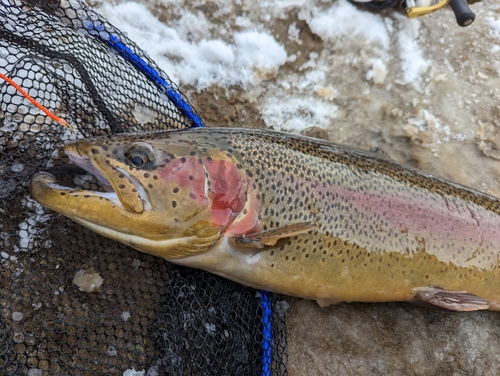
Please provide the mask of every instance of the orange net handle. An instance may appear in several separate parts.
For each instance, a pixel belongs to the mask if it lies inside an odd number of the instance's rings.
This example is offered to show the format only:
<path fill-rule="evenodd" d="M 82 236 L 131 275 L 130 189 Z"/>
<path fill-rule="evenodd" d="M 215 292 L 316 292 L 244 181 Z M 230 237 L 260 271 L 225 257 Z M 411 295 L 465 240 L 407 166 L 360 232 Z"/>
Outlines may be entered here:
<path fill-rule="evenodd" d="M 65 120 L 55 115 L 39 103 L 33 98 L 16 83 L 11 79 L 2 73 L 0 71 L 0 77 L 11 85 L 35 106 L 43 112 L 52 119 L 62 125 L 71 130 L 71 126 Z"/>

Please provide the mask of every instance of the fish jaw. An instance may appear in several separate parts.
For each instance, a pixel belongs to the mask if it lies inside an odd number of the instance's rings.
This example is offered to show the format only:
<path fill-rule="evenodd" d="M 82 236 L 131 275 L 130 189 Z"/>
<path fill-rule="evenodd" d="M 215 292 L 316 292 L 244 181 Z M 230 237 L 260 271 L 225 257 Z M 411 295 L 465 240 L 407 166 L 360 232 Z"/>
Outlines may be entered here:
<path fill-rule="evenodd" d="M 31 194 L 42 205 L 60 213 L 78 222 L 92 222 L 97 224 L 108 218 L 113 217 L 115 222 L 119 222 L 129 220 L 134 220 L 135 212 L 131 212 L 124 207 L 116 192 L 104 192 L 76 189 L 63 186 L 57 183 L 56 178 L 51 174 L 42 172 L 37 174 L 32 178 L 30 186 Z M 120 226 L 111 226 L 118 230 L 125 232 Z M 110 220 L 106 223 L 110 224 Z"/>

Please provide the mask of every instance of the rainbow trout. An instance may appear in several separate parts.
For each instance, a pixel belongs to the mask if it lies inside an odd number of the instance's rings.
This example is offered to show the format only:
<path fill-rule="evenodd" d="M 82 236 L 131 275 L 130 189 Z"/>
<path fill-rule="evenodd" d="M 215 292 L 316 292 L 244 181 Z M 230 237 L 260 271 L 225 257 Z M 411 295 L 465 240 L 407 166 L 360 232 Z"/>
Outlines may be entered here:
<path fill-rule="evenodd" d="M 316 300 L 323 305 L 344 301 L 376 302 L 409 301 L 460 311 L 485 309 L 500 310 L 500 275 L 498 266 L 500 246 L 500 201 L 493 197 L 431 176 L 425 173 L 363 151 L 316 140 L 269 131 L 218 128 L 87 139 L 67 144 L 65 151 L 71 161 L 94 175 L 105 188 L 106 192 L 79 190 L 59 185 L 49 173 L 38 173 L 31 182 L 31 194 L 41 204 L 102 235 L 124 243 L 138 250 L 161 257 L 174 263 L 206 270 L 251 287 Z"/>

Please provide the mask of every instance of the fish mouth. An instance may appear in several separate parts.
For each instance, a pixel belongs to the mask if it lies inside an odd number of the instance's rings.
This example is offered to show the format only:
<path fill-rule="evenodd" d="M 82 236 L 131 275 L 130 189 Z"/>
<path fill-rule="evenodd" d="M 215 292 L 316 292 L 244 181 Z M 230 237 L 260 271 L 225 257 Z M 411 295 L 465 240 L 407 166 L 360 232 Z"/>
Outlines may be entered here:
<path fill-rule="evenodd" d="M 43 201 L 40 196 L 45 192 L 51 191 L 54 192 L 63 192 L 70 196 L 77 197 L 79 196 L 88 198 L 89 196 L 100 197 L 111 202 L 121 209 L 126 210 L 115 191 L 111 190 L 106 192 L 87 190 L 76 189 L 71 187 L 64 186 L 58 183 L 56 178 L 53 174 L 46 172 L 40 172 L 33 176 L 31 183 L 31 190 L 32 194 L 37 201 Z M 50 203 L 45 206 L 51 207 Z M 103 184 L 104 188 L 108 187 Z"/>
<path fill-rule="evenodd" d="M 119 167 L 108 168 L 108 171 L 102 168 L 89 155 L 82 155 L 75 144 L 68 144 L 65 148 L 65 152 L 70 161 L 96 178 L 100 184 L 104 191 L 77 189 L 59 184 L 54 175 L 45 172 L 37 174 L 33 177 L 31 182 L 32 194 L 35 199 L 51 196 L 51 201 L 57 200 L 53 194 L 58 193 L 62 196 L 77 198 L 85 198 L 88 203 L 91 199 L 105 200 L 111 203 L 114 207 L 133 214 L 140 214 L 147 210 L 152 208 L 148 195 L 143 185 L 133 176 L 127 171 Z M 118 175 L 120 175 L 120 188 L 116 181 L 118 180 Z M 125 185 L 127 189 L 121 189 Z M 100 205 L 97 201 L 95 205 Z"/>
<path fill-rule="evenodd" d="M 120 206 L 121 209 L 134 213 L 140 213 L 152 208 L 150 200 L 146 190 L 140 181 L 135 178 L 130 172 L 118 166 L 116 166 L 105 169 L 99 166 L 90 155 L 82 155 L 79 150 L 77 144 L 70 144 L 65 147 L 65 151 L 71 162 L 88 172 L 96 178 L 107 192 L 93 191 L 83 191 L 85 195 L 88 194 L 106 199 Z M 118 185 L 119 176 L 122 179 Z"/>
<path fill-rule="evenodd" d="M 99 170 L 92 162 L 88 156 L 83 156 L 76 151 L 65 150 L 66 153 L 71 162 L 81 168 L 95 177 L 106 191 L 110 192 L 114 192 L 113 188 L 109 180 L 104 173 Z"/>

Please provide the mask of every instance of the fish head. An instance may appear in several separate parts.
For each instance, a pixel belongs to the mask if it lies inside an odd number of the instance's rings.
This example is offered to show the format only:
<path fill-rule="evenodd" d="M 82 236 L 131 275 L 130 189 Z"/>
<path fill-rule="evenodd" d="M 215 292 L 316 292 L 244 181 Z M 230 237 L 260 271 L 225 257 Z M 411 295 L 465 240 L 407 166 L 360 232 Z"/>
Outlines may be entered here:
<path fill-rule="evenodd" d="M 31 195 L 41 204 L 66 216 L 101 235 L 114 239 L 140 250 L 170 260 L 206 251 L 216 242 L 245 207 L 247 184 L 244 170 L 232 154 L 225 152 L 212 145 L 204 146 L 192 141 L 182 132 L 168 132 L 160 135 L 98 138 L 71 142 L 65 146 L 65 152 L 72 162 L 95 176 L 104 188 L 105 192 L 69 188 L 59 185 L 51 174 L 43 173 L 36 174 L 31 182 Z"/>

